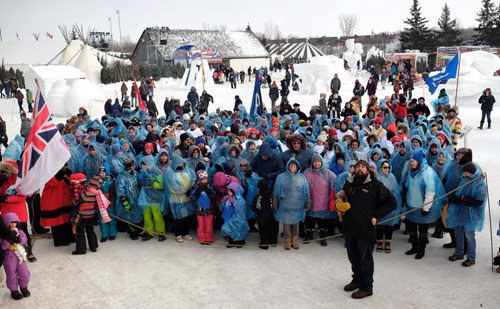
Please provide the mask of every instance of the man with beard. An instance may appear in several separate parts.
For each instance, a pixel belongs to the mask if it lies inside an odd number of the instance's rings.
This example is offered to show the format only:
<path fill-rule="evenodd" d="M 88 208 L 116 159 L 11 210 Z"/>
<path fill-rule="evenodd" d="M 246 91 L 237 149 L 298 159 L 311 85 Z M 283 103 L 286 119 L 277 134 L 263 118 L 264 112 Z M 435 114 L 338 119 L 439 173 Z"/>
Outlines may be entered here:
<path fill-rule="evenodd" d="M 343 287 L 346 292 L 356 291 L 350 296 L 355 299 L 359 299 L 364 298 L 373 294 L 373 279 L 374 267 L 373 254 L 375 235 L 375 227 L 378 218 L 381 218 L 387 215 L 396 208 L 396 201 L 394 197 L 382 183 L 375 179 L 375 175 L 369 168 L 368 162 L 364 160 L 360 160 L 356 163 L 354 175 L 349 177 L 342 190 L 337 195 L 336 205 L 337 211 L 343 213 L 343 233 L 345 237 L 345 245 L 353 273 L 351 282 Z"/>

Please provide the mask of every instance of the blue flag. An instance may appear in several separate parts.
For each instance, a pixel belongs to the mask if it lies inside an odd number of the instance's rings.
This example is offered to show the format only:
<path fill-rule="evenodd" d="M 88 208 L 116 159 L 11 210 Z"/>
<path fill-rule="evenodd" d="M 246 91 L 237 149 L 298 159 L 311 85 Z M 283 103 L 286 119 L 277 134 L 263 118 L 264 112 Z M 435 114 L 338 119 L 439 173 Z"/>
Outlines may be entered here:
<path fill-rule="evenodd" d="M 433 76 L 430 76 L 426 81 L 429 87 L 429 91 L 433 94 L 434 94 L 440 84 L 452 78 L 456 78 L 457 73 L 459 64 L 459 60 L 460 52 L 454 56 L 446 66 L 443 71 Z"/>
<path fill-rule="evenodd" d="M 252 117 L 256 114 L 257 114 L 262 117 L 263 111 L 263 105 L 261 91 L 259 76 L 261 71 L 257 69 L 255 77 L 255 82 L 250 111 L 250 116 Z"/>

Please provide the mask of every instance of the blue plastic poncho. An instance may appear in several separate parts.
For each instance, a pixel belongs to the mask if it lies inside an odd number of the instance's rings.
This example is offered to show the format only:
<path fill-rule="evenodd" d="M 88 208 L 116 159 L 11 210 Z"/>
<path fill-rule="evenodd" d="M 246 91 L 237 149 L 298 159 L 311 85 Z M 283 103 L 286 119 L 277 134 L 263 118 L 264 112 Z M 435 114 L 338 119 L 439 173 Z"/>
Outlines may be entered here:
<path fill-rule="evenodd" d="M 185 195 L 187 191 L 192 188 L 195 180 L 195 174 L 192 169 L 188 167 L 188 163 L 184 159 L 177 155 L 173 155 L 171 166 L 168 169 L 166 174 L 164 174 L 164 183 L 166 188 L 165 192 L 169 207 L 174 219 L 177 220 L 190 216 L 194 214 L 194 207 L 189 196 Z M 184 167 L 180 168 L 183 163 Z"/>
<path fill-rule="evenodd" d="M 416 210 L 406 215 L 406 218 L 412 222 L 420 224 L 425 224 L 434 223 L 441 215 L 443 204 L 447 200 L 446 199 L 435 200 L 446 193 L 441 181 L 433 169 L 428 166 L 424 159 L 420 167 L 415 171 L 409 171 L 403 181 L 407 189 L 406 204 L 409 210 L 423 206 L 426 193 L 434 192 L 433 202 L 428 215 L 423 215 L 422 211 Z"/>
<path fill-rule="evenodd" d="M 133 171 L 130 174 L 125 171 L 121 171 L 115 180 L 115 210 L 117 216 L 133 223 L 141 222 L 143 219 L 137 203 L 139 193 L 138 180 L 138 176 L 137 172 Z M 132 208 L 132 212 L 129 213 L 124 210 L 120 197 L 124 196 L 127 198 L 128 202 Z"/>
<path fill-rule="evenodd" d="M 224 223 L 221 229 L 221 232 L 224 237 L 229 237 L 236 241 L 246 240 L 249 230 L 246 217 L 246 204 L 245 200 L 242 196 L 242 190 L 241 186 L 234 182 L 233 182 L 228 185 L 228 189 L 231 189 L 234 193 L 233 197 L 226 196 L 223 203 L 223 207 L 222 211 L 223 213 Z"/>
<path fill-rule="evenodd" d="M 453 203 L 450 204 L 446 217 L 446 223 L 448 228 L 453 228 L 463 226 L 466 231 L 481 231 L 484 227 L 486 202 L 487 198 L 486 191 L 486 183 L 484 179 L 480 178 L 464 187 L 457 190 L 453 195 L 466 197 L 483 202 L 480 206 L 476 207 Z M 478 177 L 481 173 L 480 169 L 477 169 L 475 173 L 468 178 L 462 177 L 459 186 L 464 184 L 473 179 Z"/>
<path fill-rule="evenodd" d="M 162 212 L 164 212 L 164 201 L 163 190 L 157 189 L 153 187 L 153 183 L 156 177 L 161 176 L 162 172 L 156 167 L 156 160 L 151 156 L 147 156 L 143 158 L 144 163 L 148 166 L 147 170 L 143 164 L 138 177 L 139 182 L 141 186 L 140 192 L 138 198 L 138 205 L 142 214 L 147 207 L 153 207 L 157 208 Z"/>
<path fill-rule="evenodd" d="M 397 205 L 396 209 L 384 217 L 377 220 L 383 223 L 379 225 L 393 226 L 399 223 L 400 219 L 399 217 L 389 221 L 385 222 L 384 221 L 390 218 L 394 218 L 396 216 L 400 215 L 402 210 L 402 205 L 401 188 L 391 171 L 387 175 L 383 173 L 381 168 L 383 163 L 389 161 L 385 159 L 381 159 L 378 163 L 377 168 L 378 175 L 377 173 L 376 179 L 385 185 L 396 199 Z"/>
<path fill-rule="evenodd" d="M 300 172 L 300 166 L 299 162 L 293 158 L 291 158 L 286 165 L 286 171 L 277 176 L 274 186 L 273 195 L 278 197 L 279 201 L 279 207 L 275 214 L 275 219 L 280 222 L 286 224 L 295 224 L 304 220 L 306 203 L 307 199 L 310 194 L 309 187 L 306 177 Z M 298 165 L 299 170 L 296 174 L 292 174 L 289 170 L 289 166 L 292 162 Z"/>

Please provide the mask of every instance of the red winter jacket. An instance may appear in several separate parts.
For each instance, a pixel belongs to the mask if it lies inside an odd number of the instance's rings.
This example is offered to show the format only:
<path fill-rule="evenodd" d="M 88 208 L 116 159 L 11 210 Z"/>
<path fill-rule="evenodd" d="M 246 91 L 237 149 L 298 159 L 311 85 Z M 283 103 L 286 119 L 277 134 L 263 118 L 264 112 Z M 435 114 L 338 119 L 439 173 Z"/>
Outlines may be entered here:
<path fill-rule="evenodd" d="M 397 117 L 402 117 L 406 118 L 407 114 L 407 104 L 406 102 L 404 103 L 399 103 L 395 106 L 394 111 L 394 116 Z"/>

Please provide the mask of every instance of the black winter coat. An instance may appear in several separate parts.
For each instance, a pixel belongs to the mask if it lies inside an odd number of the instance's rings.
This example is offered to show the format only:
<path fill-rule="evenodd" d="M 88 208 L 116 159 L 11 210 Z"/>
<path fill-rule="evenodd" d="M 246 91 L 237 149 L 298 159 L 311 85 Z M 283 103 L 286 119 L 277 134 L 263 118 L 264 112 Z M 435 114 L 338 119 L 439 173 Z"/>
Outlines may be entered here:
<path fill-rule="evenodd" d="M 396 199 L 382 183 L 375 179 L 372 172 L 368 178 L 361 184 L 354 183 L 354 177 L 349 177 L 346 182 L 343 188 L 347 200 L 350 204 L 351 208 L 345 212 L 343 219 L 343 233 L 345 236 L 367 240 L 375 240 L 375 228 L 371 222 L 372 216 L 378 219 L 387 215 L 396 208 Z"/>
<path fill-rule="evenodd" d="M 487 95 L 482 95 L 479 100 L 478 102 L 481 104 L 481 110 L 487 112 L 488 112 L 492 111 L 493 107 L 494 102 L 495 104 L 495 99 L 493 95 L 485 96 Z"/>

